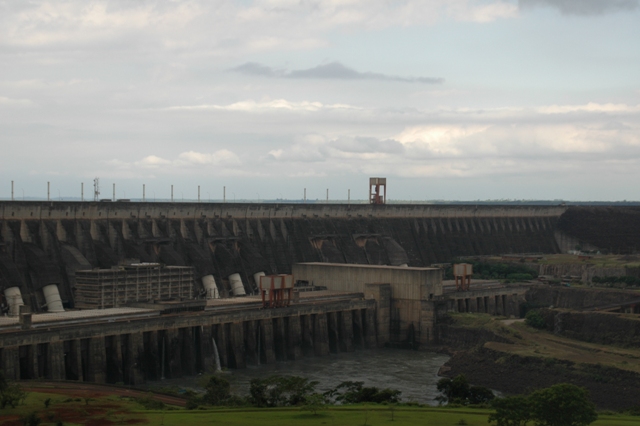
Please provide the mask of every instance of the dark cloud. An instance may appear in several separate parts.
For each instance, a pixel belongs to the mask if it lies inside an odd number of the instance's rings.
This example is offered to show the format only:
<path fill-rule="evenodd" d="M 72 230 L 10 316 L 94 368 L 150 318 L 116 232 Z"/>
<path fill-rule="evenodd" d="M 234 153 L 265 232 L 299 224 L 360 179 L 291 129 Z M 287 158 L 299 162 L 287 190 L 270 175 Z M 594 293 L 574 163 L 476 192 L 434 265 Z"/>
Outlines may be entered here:
<path fill-rule="evenodd" d="M 307 69 L 288 71 L 277 70 L 261 64 L 253 62 L 249 62 L 233 68 L 232 67 L 231 71 L 252 75 L 279 78 L 302 79 L 326 79 L 349 80 L 369 80 L 390 81 L 414 83 L 440 84 L 444 82 L 443 78 L 422 77 L 405 77 L 369 72 L 360 72 L 345 66 L 339 62 L 333 62 Z"/>
<path fill-rule="evenodd" d="M 601 15 L 618 11 L 626 11 L 638 9 L 639 4 L 639 0 L 519 0 L 519 7 L 522 9 L 532 8 L 540 6 L 547 6 L 557 8 L 562 14 L 569 15 L 580 15 L 584 16 L 593 15 Z"/>

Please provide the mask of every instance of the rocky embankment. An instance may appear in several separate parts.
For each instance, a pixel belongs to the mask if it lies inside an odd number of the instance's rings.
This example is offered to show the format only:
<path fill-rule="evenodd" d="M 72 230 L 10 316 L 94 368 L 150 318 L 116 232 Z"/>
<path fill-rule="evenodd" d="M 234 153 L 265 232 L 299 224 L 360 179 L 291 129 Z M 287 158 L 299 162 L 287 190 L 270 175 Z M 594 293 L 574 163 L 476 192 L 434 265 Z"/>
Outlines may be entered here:
<path fill-rule="evenodd" d="M 589 288 L 571 288 L 555 286 L 541 285 L 531 286 L 531 288 L 526 295 L 527 302 L 532 306 L 545 307 L 553 306 L 555 308 L 580 310 L 593 308 L 601 306 L 618 304 L 640 299 L 640 292 L 636 291 Z"/>
<path fill-rule="evenodd" d="M 555 334 L 582 341 L 605 345 L 613 345 L 623 347 L 640 347 L 640 318 L 636 315 L 629 315 L 614 313 L 582 312 L 574 312 L 551 309 L 541 309 L 540 311 L 547 323 L 547 330 Z"/>
<path fill-rule="evenodd" d="M 640 373 L 603 364 L 612 362 L 606 354 L 599 358 L 602 351 L 596 347 L 569 339 L 575 339 L 598 344 L 628 347 L 640 347 L 640 320 L 622 315 L 591 312 L 572 312 L 544 309 L 542 313 L 547 321 L 548 332 L 538 331 L 505 321 L 468 314 L 447 321 L 439 326 L 439 351 L 449 353 L 452 358 L 440 369 L 440 375 L 452 377 L 462 373 L 475 385 L 484 386 L 509 394 L 521 394 L 562 382 L 571 383 L 588 388 L 593 400 L 600 409 L 621 410 L 640 405 Z M 625 352 L 624 362 L 635 362 L 639 358 Z M 605 353 L 620 353 L 613 347 L 601 346 Z M 578 356 L 567 358 L 567 349 Z M 560 359 L 554 358 L 554 351 L 558 351 Z M 540 341 L 541 336 L 549 336 L 548 340 Z"/>
<path fill-rule="evenodd" d="M 570 383 L 587 388 L 593 401 L 599 409 L 623 410 L 640 404 L 640 374 L 596 364 L 580 364 L 548 358 L 526 357 L 509 354 L 484 348 L 480 348 L 472 350 L 457 351 L 442 369 L 443 374 L 449 377 L 454 377 L 459 374 L 464 374 L 473 384 L 498 390 L 507 394 L 521 394 L 563 382 Z"/>

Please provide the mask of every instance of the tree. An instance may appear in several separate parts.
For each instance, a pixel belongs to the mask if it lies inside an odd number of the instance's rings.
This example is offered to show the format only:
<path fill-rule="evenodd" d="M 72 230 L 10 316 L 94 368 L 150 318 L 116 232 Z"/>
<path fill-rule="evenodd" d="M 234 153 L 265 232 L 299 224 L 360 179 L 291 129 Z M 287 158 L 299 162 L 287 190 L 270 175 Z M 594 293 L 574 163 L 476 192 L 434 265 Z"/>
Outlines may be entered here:
<path fill-rule="evenodd" d="M 250 383 L 250 400 L 253 405 L 264 407 L 274 407 L 292 405 L 300 405 L 305 403 L 307 397 L 313 393 L 318 382 L 296 376 L 271 376 L 264 379 L 252 379 Z"/>
<path fill-rule="evenodd" d="M 472 386 L 469 388 L 468 403 L 476 405 L 481 404 L 485 404 L 493 400 L 495 396 L 491 390 L 485 387 L 477 386 Z"/>
<path fill-rule="evenodd" d="M 441 403 L 450 403 L 466 405 L 471 404 L 484 404 L 494 399 L 493 392 L 488 388 L 477 386 L 470 386 L 466 376 L 461 374 L 452 379 L 446 378 L 440 379 L 437 383 L 437 389 L 444 394 L 435 398 Z"/>
<path fill-rule="evenodd" d="M 0 373 L 0 408 L 3 409 L 8 405 L 14 408 L 23 401 L 27 396 L 27 392 L 23 390 L 21 386 L 15 383 L 11 383 L 6 381 L 4 377 Z"/>
<path fill-rule="evenodd" d="M 525 323 L 529 326 L 539 329 L 545 329 L 547 326 L 546 322 L 544 318 L 538 310 L 531 310 L 526 313 L 525 318 Z"/>
<path fill-rule="evenodd" d="M 527 422 L 532 419 L 531 408 L 531 402 L 527 397 L 521 396 L 514 396 L 492 400 L 492 406 L 497 411 L 489 416 L 489 422 L 495 421 L 497 426 L 526 426 Z"/>
<path fill-rule="evenodd" d="M 231 395 L 230 390 L 230 383 L 225 379 L 221 377 L 216 376 L 212 376 L 205 387 L 206 392 L 203 398 L 204 402 L 211 405 L 221 405 L 224 401 L 229 399 Z"/>
<path fill-rule="evenodd" d="M 597 420 L 597 414 L 595 410 L 595 406 L 589 397 L 588 391 L 584 388 L 565 383 L 561 383 L 532 393 L 529 398 L 531 403 L 532 416 L 535 420 L 537 425 L 542 426 L 585 426 L 590 424 Z"/>
<path fill-rule="evenodd" d="M 382 389 L 375 387 L 365 387 L 363 382 L 344 381 L 335 388 L 324 394 L 329 397 L 335 397 L 335 400 L 344 403 L 349 404 L 370 402 L 377 403 L 396 403 L 400 401 L 401 391 L 388 388 Z"/>
<path fill-rule="evenodd" d="M 447 378 L 440 379 L 437 383 L 437 390 L 444 394 L 436 398 L 436 399 L 442 403 L 455 403 L 464 404 L 468 399 L 470 390 L 470 386 L 465 375 L 460 374 L 453 379 Z"/>
<path fill-rule="evenodd" d="M 318 411 L 326 409 L 326 399 L 323 394 L 316 393 L 307 396 L 304 403 L 301 408 L 302 410 L 307 411 L 311 411 L 315 417 Z"/>

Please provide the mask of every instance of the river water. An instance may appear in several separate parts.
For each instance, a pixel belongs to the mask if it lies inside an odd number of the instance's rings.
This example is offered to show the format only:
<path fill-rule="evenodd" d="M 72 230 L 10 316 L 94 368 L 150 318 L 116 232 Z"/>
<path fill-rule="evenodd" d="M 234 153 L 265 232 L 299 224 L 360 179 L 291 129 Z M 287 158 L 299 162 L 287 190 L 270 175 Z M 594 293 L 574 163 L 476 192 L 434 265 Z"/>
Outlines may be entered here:
<path fill-rule="evenodd" d="M 295 375 L 319 382 L 316 389 L 322 392 L 334 387 L 344 381 L 363 381 L 365 386 L 374 386 L 380 388 L 390 388 L 402 391 L 402 402 L 414 401 L 422 404 L 437 405 L 435 398 L 438 394 L 436 384 L 439 379 L 437 373 L 440 367 L 450 358 L 446 355 L 416 351 L 395 349 L 378 349 L 334 354 L 329 356 L 304 358 L 298 361 L 282 362 L 266 365 L 252 366 L 239 370 L 228 370 L 218 373 L 230 381 L 233 394 L 248 395 L 250 380 L 254 378 L 264 378 L 270 375 Z M 174 386 L 202 390 L 202 378 L 192 377 L 179 379 L 169 379 L 152 383 L 151 388 Z"/>

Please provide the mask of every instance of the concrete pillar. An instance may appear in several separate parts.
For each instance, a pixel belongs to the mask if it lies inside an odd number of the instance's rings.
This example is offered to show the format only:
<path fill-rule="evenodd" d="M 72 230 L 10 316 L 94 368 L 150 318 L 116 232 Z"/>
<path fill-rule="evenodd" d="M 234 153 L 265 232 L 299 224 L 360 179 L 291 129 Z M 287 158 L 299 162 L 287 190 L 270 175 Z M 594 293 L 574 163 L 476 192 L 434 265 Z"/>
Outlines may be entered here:
<path fill-rule="evenodd" d="M 105 372 L 106 370 L 106 365 L 105 342 L 104 337 L 91 337 L 89 345 L 89 360 L 88 373 L 90 381 L 98 383 L 106 383 L 106 378 Z M 80 345 L 71 345 L 75 347 Z"/>
<path fill-rule="evenodd" d="M 216 326 L 216 342 L 220 359 L 221 365 L 223 367 L 229 367 L 228 346 L 228 334 L 229 324 L 220 324 Z"/>
<path fill-rule="evenodd" d="M 355 347 L 362 349 L 365 347 L 364 335 L 364 331 L 362 321 L 362 315 L 360 310 L 353 310 L 352 313 L 353 324 L 354 344 Z"/>
<path fill-rule="evenodd" d="M 504 304 L 503 300 L 502 295 L 497 295 L 499 296 L 494 296 L 496 309 L 496 315 L 502 316 L 505 314 L 504 309 Z"/>
<path fill-rule="evenodd" d="M 484 300 L 487 301 L 487 310 L 490 315 L 497 315 L 496 308 L 495 297 L 493 296 L 488 296 L 488 298 Z"/>
<path fill-rule="evenodd" d="M 65 380 L 64 352 L 63 341 L 53 341 L 49 343 L 48 355 L 49 371 L 49 379 L 56 381 Z"/>
<path fill-rule="evenodd" d="M 338 312 L 338 320 L 339 342 L 340 350 L 344 352 L 354 352 L 353 337 L 353 324 L 352 311 L 348 310 L 346 311 Z"/>
<path fill-rule="evenodd" d="M 264 319 L 259 321 L 260 327 L 260 355 L 261 363 L 268 364 L 275 363 L 276 359 L 274 349 L 274 341 L 273 324 L 271 319 Z"/>
<path fill-rule="evenodd" d="M 375 326 L 373 330 L 375 336 L 377 336 L 378 345 L 382 347 L 390 341 L 391 309 L 391 288 L 389 284 L 365 284 L 365 298 L 371 298 L 375 299 L 377 303 L 375 315 L 376 315 Z M 368 327 L 365 324 L 365 329 Z"/>
<path fill-rule="evenodd" d="M 300 317 L 301 324 L 302 352 L 305 356 L 309 356 L 313 355 L 314 351 L 313 340 L 313 330 L 312 315 L 304 315 Z"/>
<path fill-rule="evenodd" d="M 314 345 L 314 351 L 315 355 L 320 356 L 329 355 L 329 341 L 327 319 L 327 315 L 323 313 L 319 313 L 314 315 L 313 333 Z"/>
<path fill-rule="evenodd" d="M 260 364 L 260 360 L 258 352 L 258 321 L 246 321 L 243 323 L 244 329 L 245 349 L 245 353 L 247 364 L 257 365 Z"/>
<path fill-rule="evenodd" d="M 437 306 L 434 301 L 426 300 L 421 301 L 420 319 L 418 326 L 414 328 L 415 336 L 415 341 L 418 345 L 425 346 L 434 342 L 436 338 L 436 333 L 434 332 L 437 315 Z"/>
<path fill-rule="evenodd" d="M 129 334 L 126 349 L 126 362 L 123 368 L 127 370 L 128 385 L 139 385 L 144 383 L 144 378 L 142 361 L 144 358 L 145 349 L 144 348 L 144 340 L 142 331 Z"/>
<path fill-rule="evenodd" d="M 182 353 L 182 348 L 181 335 L 178 329 L 166 329 L 165 336 L 165 365 L 166 363 L 165 372 L 165 377 L 170 378 L 177 378 L 182 377 L 182 361 L 181 357 Z"/>
<path fill-rule="evenodd" d="M 284 320 L 281 316 L 272 320 L 273 326 L 274 347 L 276 359 L 279 361 L 286 361 L 287 357 L 286 352 L 287 354 L 285 334 Z"/>
<path fill-rule="evenodd" d="M 196 367 L 195 344 L 193 329 L 192 327 L 186 327 L 179 330 L 181 337 L 181 352 L 182 374 L 185 375 L 191 376 L 196 374 Z"/>
<path fill-rule="evenodd" d="M 327 320 L 329 343 L 329 349 L 331 353 L 338 353 L 339 349 L 339 344 L 338 329 L 337 312 L 328 312 L 327 315 Z"/>
<path fill-rule="evenodd" d="M 287 358 L 290 360 L 296 360 L 302 358 L 302 345 L 301 341 L 302 339 L 301 322 L 299 316 L 295 315 L 290 317 L 285 317 L 285 334 L 286 340 Z"/>
<path fill-rule="evenodd" d="M 236 368 L 246 368 L 245 352 L 244 341 L 244 334 L 243 325 L 240 321 L 240 323 L 232 323 L 230 326 L 230 342 L 234 359 L 234 363 L 230 364 Z"/>
<path fill-rule="evenodd" d="M 469 308 L 469 312 L 476 313 L 478 312 L 478 309 L 477 298 L 473 297 L 471 299 L 470 297 L 468 304 Z"/>
<path fill-rule="evenodd" d="M 160 379 L 162 366 L 161 365 L 161 349 L 159 345 L 160 343 L 158 337 L 158 331 L 156 330 L 145 333 L 144 362 L 142 369 L 144 372 L 144 376 L 145 380 L 156 380 Z"/>
<path fill-rule="evenodd" d="M 29 378 L 34 379 L 39 379 L 38 352 L 38 344 L 29 345 L 28 349 L 29 361 Z"/>
<path fill-rule="evenodd" d="M 20 378 L 19 347 L 5 347 L 2 352 L 3 360 L 3 369 L 5 376 L 6 380 L 19 380 Z"/>
<path fill-rule="evenodd" d="M 382 346 L 389 341 L 384 339 L 380 337 L 380 333 L 376 331 L 376 310 L 372 308 L 368 308 L 364 310 L 364 318 L 363 324 L 365 335 L 365 346 L 369 349 L 377 347 L 378 345 Z M 389 335 L 387 334 L 387 340 Z"/>
<path fill-rule="evenodd" d="M 214 353 L 212 340 L 213 336 L 213 331 L 211 326 L 203 326 L 201 332 L 201 353 L 203 365 L 203 369 L 206 373 L 214 371 L 216 366 L 215 365 Z"/>
<path fill-rule="evenodd" d="M 109 383 L 116 383 L 123 382 L 122 369 L 122 355 L 120 335 L 114 335 L 105 337 L 106 372 L 106 381 Z"/>
<path fill-rule="evenodd" d="M 86 381 L 84 376 L 86 371 L 87 378 L 89 374 L 88 370 L 89 358 L 90 348 L 89 350 L 90 343 L 89 339 L 75 340 L 71 342 L 72 346 L 71 348 L 73 353 L 72 362 L 73 368 L 72 366 L 73 371 L 77 372 L 77 381 Z M 84 340 L 86 359 L 84 369 L 83 371 L 83 341 Z"/>

